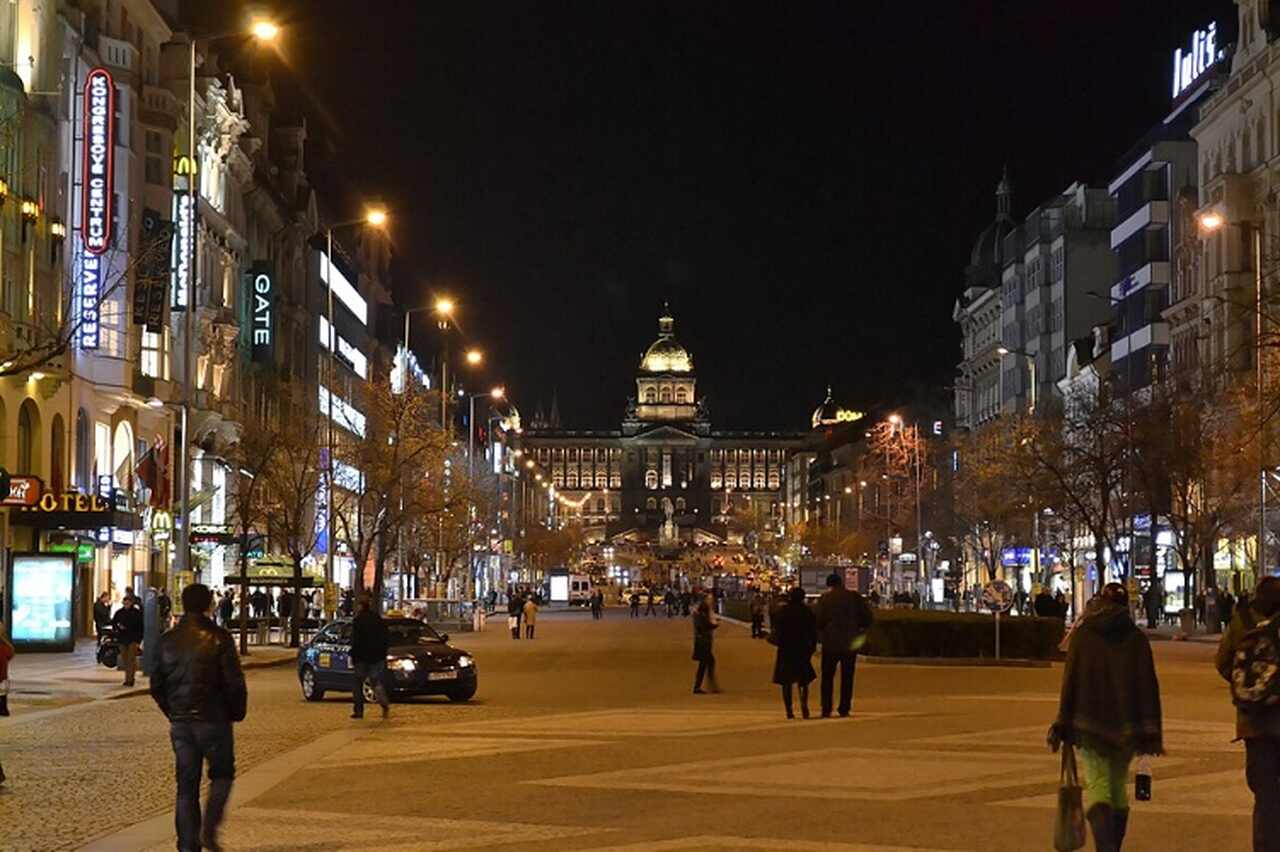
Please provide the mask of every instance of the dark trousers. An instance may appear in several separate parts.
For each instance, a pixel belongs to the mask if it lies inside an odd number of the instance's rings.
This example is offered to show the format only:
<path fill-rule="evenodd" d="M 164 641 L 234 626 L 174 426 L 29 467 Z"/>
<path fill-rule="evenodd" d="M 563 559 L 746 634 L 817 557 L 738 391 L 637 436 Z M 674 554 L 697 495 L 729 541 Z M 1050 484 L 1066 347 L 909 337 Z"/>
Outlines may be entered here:
<path fill-rule="evenodd" d="M 829 715 L 832 709 L 834 680 L 837 665 L 840 669 L 840 702 L 837 709 L 841 716 L 848 715 L 851 710 L 856 660 L 856 655 L 852 652 L 829 652 L 824 649 L 821 660 L 821 703 L 823 715 Z"/>
<path fill-rule="evenodd" d="M 758 638 L 765 635 L 765 631 L 763 627 L 764 619 L 763 613 L 752 613 L 751 622 L 751 634 L 752 638 Z"/>
<path fill-rule="evenodd" d="M 372 685 L 375 698 L 379 705 L 385 710 L 389 707 L 384 676 L 385 672 L 385 660 L 374 663 L 364 663 L 353 661 L 353 667 L 357 678 L 357 682 L 353 691 L 353 715 L 362 716 L 364 708 L 365 700 L 363 687 L 366 681 Z"/>
<path fill-rule="evenodd" d="M 171 721 L 170 734 L 175 757 L 177 789 L 175 819 L 179 850 L 197 852 L 202 848 L 201 838 L 214 840 L 221 822 L 235 775 L 233 734 L 231 722 L 193 721 Z M 208 774 L 211 784 L 202 820 L 199 796 L 202 768 L 208 762 Z"/>
<path fill-rule="evenodd" d="M 709 654 L 699 661 L 698 668 L 695 677 L 694 690 L 701 689 L 705 677 L 709 687 L 713 691 L 719 691 L 718 683 L 716 677 L 715 670 L 716 662 L 713 655 Z"/>
<path fill-rule="evenodd" d="M 631 604 L 630 614 L 631 618 L 637 618 L 639 615 L 639 603 Z"/>
<path fill-rule="evenodd" d="M 793 709 L 793 684 L 789 683 L 781 685 L 781 691 L 785 710 L 788 718 L 792 718 L 794 714 Z M 798 688 L 803 718 L 809 718 L 809 707 L 808 703 L 809 689 L 808 684 L 801 683 L 795 684 Z"/>
<path fill-rule="evenodd" d="M 645 612 L 645 616 L 653 615 L 657 615 L 652 599 L 648 600 Z"/>
<path fill-rule="evenodd" d="M 534 638 L 535 624 L 531 623 L 526 623 L 526 638 L 530 639 Z"/>
<path fill-rule="evenodd" d="M 1255 798 L 1253 814 L 1253 852 L 1280 852 L 1280 738 L 1251 738 L 1245 740 L 1246 752 L 1246 781 Z"/>

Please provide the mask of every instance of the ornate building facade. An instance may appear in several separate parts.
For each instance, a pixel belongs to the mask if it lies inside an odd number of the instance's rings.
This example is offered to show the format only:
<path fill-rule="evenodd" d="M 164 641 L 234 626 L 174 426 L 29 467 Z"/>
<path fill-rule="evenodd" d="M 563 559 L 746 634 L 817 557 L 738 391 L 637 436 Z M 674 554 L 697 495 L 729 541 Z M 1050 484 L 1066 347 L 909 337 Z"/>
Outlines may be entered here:
<path fill-rule="evenodd" d="M 675 338 L 675 319 L 665 310 L 658 322 L 658 337 L 641 357 L 635 381 L 637 394 L 628 400 L 620 427 L 615 430 L 569 430 L 535 421 L 522 435 L 522 450 L 554 484 L 563 517 L 581 520 L 589 539 L 640 542 L 666 545 L 738 542 L 749 536 L 781 531 L 784 523 L 785 494 L 788 459 L 805 445 L 809 433 L 732 431 L 714 429 L 704 395 L 699 394 L 693 356 Z"/>

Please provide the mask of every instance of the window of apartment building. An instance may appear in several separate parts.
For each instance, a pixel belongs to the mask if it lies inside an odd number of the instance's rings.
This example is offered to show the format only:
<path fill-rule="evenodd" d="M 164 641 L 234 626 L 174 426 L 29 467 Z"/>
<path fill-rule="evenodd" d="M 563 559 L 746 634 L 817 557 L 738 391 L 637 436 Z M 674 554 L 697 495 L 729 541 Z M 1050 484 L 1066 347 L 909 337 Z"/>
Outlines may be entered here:
<path fill-rule="evenodd" d="M 1060 246 L 1053 250 L 1051 258 L 1052 267 L 1051 274 L 1051 283 L 1055 283 L 1061 281 L 1064 275 L 1064 248 Z"/>
<path fill-rule="evenodd" d="M 156 131 L 147 130 L 145 136 L 145 179 L 148 184 L 159 185 L 167 185 L 169 176 L 164 154 L 164 140 L 162 134 Z"/>
<path fill-rule="evenodd" d="M 99 308 L 99 340 L 100 354 L 109 357 L 119 358 L 124 357 L 123 313 L 120 300 L 114 296 L 101 300 Z"/>
<path fill-rule="evenodd" d="M 140 367 L 143 375 L 160 379 L 168 379 L 167 337 L 168 329 L 161 333 L 150 332 L 143 329 L 141 336 L 141 350 Z"/>

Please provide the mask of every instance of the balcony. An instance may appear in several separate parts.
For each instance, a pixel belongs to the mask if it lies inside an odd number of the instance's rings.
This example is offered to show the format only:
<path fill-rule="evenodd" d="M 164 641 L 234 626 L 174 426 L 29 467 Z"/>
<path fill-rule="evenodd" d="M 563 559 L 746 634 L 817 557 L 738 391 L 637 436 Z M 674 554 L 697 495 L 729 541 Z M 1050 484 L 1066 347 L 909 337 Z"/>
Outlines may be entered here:
<path fill-rule="evenodd" d="M 1168 201 L 1152 201 L 1139 207 L 1129 216 L 1111 231 L 1111 247 L 1115 249 L 1140 230 L 1151 228 L 1163 228 L 1168 226 L 1170 213 L 1170 206 Z"/>
<path fill-rule="evenodd" d="M 139 52 L 133 45 L 128 42 L 101 35 L 99 39 L 99 55 L 103 63 L 116 75 L 131 76 L 140 68 Z"/>

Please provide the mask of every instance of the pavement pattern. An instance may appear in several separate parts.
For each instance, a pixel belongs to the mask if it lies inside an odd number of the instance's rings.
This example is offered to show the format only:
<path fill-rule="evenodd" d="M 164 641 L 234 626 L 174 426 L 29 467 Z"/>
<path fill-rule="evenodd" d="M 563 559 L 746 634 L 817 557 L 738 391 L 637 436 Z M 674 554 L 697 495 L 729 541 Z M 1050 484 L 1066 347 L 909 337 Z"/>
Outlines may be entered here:
<path fill-rule="evenodd" d="M 424 698 L 396 705 L 389 720 L 351 721 L 342 696 L 313 705 L 302 701 L 291 667 L 251 671 L 249 719 L 236 729 L 239 776 L 223 838 L 226 850 L 402 850 L 417 849 L 644 850 L 820 850 L 860 852 L 1049 850 L 1059 760 L 1044 747 L 1062 668 L 988 668 L 859 664 L 853 717 L 786 721 L 771 676 L 773 648 L 730 623 L 717 632 L 722 695 L 691 696 L 690 626 L 687 619 L 627 618 L 625 610 L 610 610 L 602 623 L 580 614 L 543 613 L 535 641 L 512 641 L 503 625 L 454 639 L 477 657 L 481 690 L 469 705 Z M 164 721 L 147 698 L 131 698 L 32 712 L 0 722 L 0 754 L 12 780 L 0 789 L 0 849 L 172 849 L 172 759 Z M 1127 850 L 1248 849 L 1250 804 L 1226 689 L 1211 668 L 1212 645 L 1156 642 L 1169 754 L 1155 762 L 1154 801 L 1135 804 Z"/>

